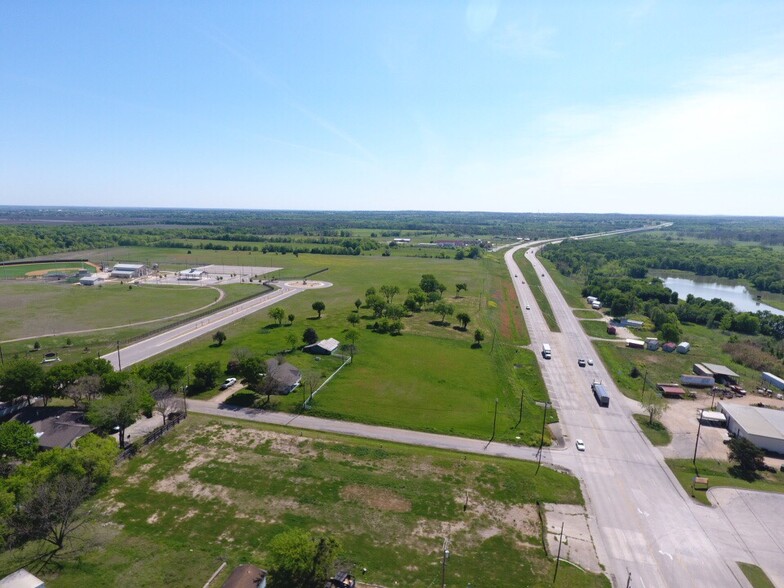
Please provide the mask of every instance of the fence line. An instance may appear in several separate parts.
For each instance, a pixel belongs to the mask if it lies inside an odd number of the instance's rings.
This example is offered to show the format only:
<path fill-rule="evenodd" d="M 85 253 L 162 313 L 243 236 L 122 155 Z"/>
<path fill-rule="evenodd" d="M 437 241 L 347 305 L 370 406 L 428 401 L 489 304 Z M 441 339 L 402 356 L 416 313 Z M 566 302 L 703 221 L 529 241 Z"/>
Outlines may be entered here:
<path fill-rule="evenodd" d="M 186 413 L 180 413 L 169 417 L 166 423 L 155 429 L 143 437 L 142 442 L 135 442 L 124 449 L 117 458 L 117 463 L 129 459 L 138 453 L 141 448 L 151 444 L 159 439 L 176 425 L 186 418 Z"/>
<path fill-rule="evenodd" d="M 349 357 L 345 358 L 344 362 L 313 392 L 303 404 L 303 409 L 309 408 L 309 404 L 319 391 L 327 385 L 347 364 L 351 363 L 352 359 L 350 355 Z"/>

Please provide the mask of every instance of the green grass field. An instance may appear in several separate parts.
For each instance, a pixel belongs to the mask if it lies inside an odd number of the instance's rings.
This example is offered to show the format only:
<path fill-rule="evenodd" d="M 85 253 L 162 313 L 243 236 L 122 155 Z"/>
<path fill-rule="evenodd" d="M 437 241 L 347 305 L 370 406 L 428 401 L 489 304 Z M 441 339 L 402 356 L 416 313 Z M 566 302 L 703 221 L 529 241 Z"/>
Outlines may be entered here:
<path fill-rule="evenodd" d="M 543 290 L 539 277 L 530 262 L 525 255 L 525 249 L 521 249 L 513 256 L 521 270 L 523 277 L 529 286 L 550 330 L 554 332 L 561 332 L 549 302 Z"/>
<path fill-rule="evenodd" d="M 774 474 L 762 472 L 762 479 L 752 482 L 733 477 L 728 473 L 729 462 L 723 462 L 707 459 L 697 459 L 695 466 L 690 459 L 666 459 L 667 463 L 684 489 L 698 501 L 706 505 L 710 504 L 705 490 L 692 490 L 692 479 L 696 476 L 709 478 L 710 487 L 726 486 L 748 490 L 754 490 L 768 492 L 784 493 L 784 473 L 778 472 Z"/>
<path fill-rule="evenodd" d="M 775 588 L 775 586 L 762 569 L 757 565 L 741 562 L 736 562 L 748 580 L 751 584 L 753 588 Z"/>
<path fill-rule="evenodd" d="M 573 311 L 573 313 L 577 318 L 582 319 L 599 319 L 603 317 L 601 313 L 595 310 L 589 309 L 578 309 Z"/>
<path fill-rule="evenodd" d="M 607 324 L 605 321 L 591 320 L 580 320 L 581 325 L 586 333 L 590 336 L 605 339 L 612 339 L 616 337 L 607 333 Z"/>
<path fill-rule="evenodd" d="M 489 458 L 325 435 L 192 415 L 161 442 L 117 469 L 110 483 L 91 504 L 98 517 L 81 535 L 78 557 L 68 557 L 61 569 L 40 574 L 50 587 L 124 586 L 131 577 L 135 586 L 202 585 L 225 559 L 230 565 L 215 581 L 219 587 L 235 565 L 251 562 L 266 568 L 266 544 L 277 534 L 292 527 L 334 532 L 355 572 L 366 566 L 362 581 L 390 585 L 426 587 L 441 579 L 440 551 L 445 535 L 449 535 L 451 555 L 445 572 L 448 586 L 508 585 L 509 577 L 526 586 L 551 586 L 555 562 L 544 554 L 536 502 L 582 504 L 578 480 L 544 467 L 534 476 L 535 463 Z M 609 587 L 606 577 L 585 573 L 570 565 L 561 565 L 556 586 Z M 17 568 L 23 553 L 6 551 L 0 558 L 3 571 Z"/>
<path fill-rule="evenodd" d="M 53 262 L 49 263 L 44 263 L 8 265 L 0 263 L 0 280 L 40 276 L 42 272 L 54 272 L 73 273 L 79 270 L 84 269 L 94 272 L 95 268 L 83 262 Z M 78 255 L 73 257 L 79 257 Z"/>
<path fill-rule="evenodd" d="M 563 295 L 568 305 L 573 308 L 578 309 L 584 309 L 586 306 L 586 302 L 582 295 L 582 282 L 560 273 L 552 262 L 542 256 L 538 256 L 538 259 L 547 270 L 549 274 Z M 583 318 L 593 318 L 589 316 Z"/>
<path fill-rule="evenodd" d="M 651 425 L 649 416 L 644 414 L 634 414 L 633 416 L 648 439 L 655 446 L 667 446 L 672 440 L 672 436 L 665 426 L 660 421 L 654 421 Z"/>

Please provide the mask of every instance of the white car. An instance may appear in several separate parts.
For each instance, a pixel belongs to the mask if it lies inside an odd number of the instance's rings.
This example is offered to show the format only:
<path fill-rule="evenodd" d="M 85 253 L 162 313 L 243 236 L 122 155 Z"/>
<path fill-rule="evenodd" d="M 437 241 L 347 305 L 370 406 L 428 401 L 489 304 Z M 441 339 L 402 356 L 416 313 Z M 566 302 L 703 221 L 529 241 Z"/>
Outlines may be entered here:
<path fill-rule="evenodd" d="M 220 387 L 221 390 L 225 390 L 229 388 L 231 386 L 236 383 L 237 379 L 232 377 L 227 379 L 226 379 Z"/>
<path fill-rule="evenodd" d="M 593 360 L 589 358 L 586 361 L 589 366 L 593 366 L 594 364 Z"/>
<path fill-rule="evenodd" d="M 580 439 L 577 439 L 576 442 L 576 446 L 577 450 L 582 452 L 585 451 L 585 446 L 584 442 Z"/>
<path fill-rule="evenodd" d="M 530 305 L 526 304 L 525 307 L 526 310 L 530 310 Z"/>

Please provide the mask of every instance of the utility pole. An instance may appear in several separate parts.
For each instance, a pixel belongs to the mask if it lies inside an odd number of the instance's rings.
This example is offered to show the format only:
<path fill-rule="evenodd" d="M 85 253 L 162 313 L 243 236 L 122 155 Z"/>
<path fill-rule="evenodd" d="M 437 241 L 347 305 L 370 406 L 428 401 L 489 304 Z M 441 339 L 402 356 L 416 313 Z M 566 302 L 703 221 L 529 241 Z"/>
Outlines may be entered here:
<path fill-rule="evenodd" d="M 119 339 L 116 343 L 117 356 L 118 364 L 118 371 L 122 371 L 121 359 L 120 352 L 120 344 Z"/>
<path fill-rule="evenodd" d="M 560 561 L 560 556 L 563 539 L 563 535 L 564 523 L 562 522 L 561 530 L 560 535 L 559 542 L 559 546 L 557 555 L 555 571 L 553 581 L 554 583 L 556 579 Z"/>
<path fill-rule="evenodd" d="M 541 433 L 540 444 L 538 454 L 538 463 L 535 475 L 538 474 L 541 464 L 543 449 L 543 438 L 544 430 L 546 422 L 546 417 L 547 409 L 550 405 L 549 402 L 545 402 L 544 407 L 544 412 L 542 429 Z"/>
<path fill-rule="evenodd" d="M 495 400 L 494 416 L 492 434 L 486 446 L 487 447 L 494 439 L 496 431 L 497 414 L 498 404 L 499 401 L 497 397 Z"/>
<path fill-rule="evenodd" d="M 449 549 L 449 542 L 448 538 L 445 538 L 444 543 L 443 549 L 442 568 L 442 576 L 441 580 L 442 588 L 446 588 L 445 576 L 446 564 L 448 558 L 450 554 Z"/>
<path fill-rule="evenodd" d="M 1 346 L 0 349 L 0 364 L 3 365 L 4 365 L 4 360 Z"/>
<path fill-rule="evenodd" d="M 516 427 L 520 425 L 522 420 L 523 414 L 523 408 L 524 392 L 524 388 L 521 388 L 521 395 L 519 413 L 519 419 L 517 424 Z"/>
<path fill-rule="evenodd" d="M 632 575 L 630 571 L 629 570 L 626 586 L 626 588 L 631 588 L 631 577 Z"/>
<path fill-rule="evenodd" d="M 641 401 L 645 402 L 644 401 L 644 396 L 645 388 L 647 380 L 647 374 L 648 370 L 647 367 L 643 376 L 643 381 L 641 393 Z"/>
<path fill-rule="evenodd" d="M 698 429 L 695 444 L 693 460 L 693 465 L 697 466 L 696 465 L 696 459 L 699 439 L 701 426 L 701 422 L 704 408 L 700 410 L 700 415 L 698 421 Z"/>

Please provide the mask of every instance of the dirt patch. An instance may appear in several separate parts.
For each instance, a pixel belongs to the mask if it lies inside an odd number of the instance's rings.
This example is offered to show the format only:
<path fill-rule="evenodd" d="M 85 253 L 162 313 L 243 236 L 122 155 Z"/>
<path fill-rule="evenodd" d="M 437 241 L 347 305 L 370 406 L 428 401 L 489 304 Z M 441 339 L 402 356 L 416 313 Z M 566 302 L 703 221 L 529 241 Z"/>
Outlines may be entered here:
<path fill-rule="evenodd" d="M 149 524 L 156 524 L 159 518 L 159 512 L 157 511 L 148 517 L 146 522 Z"/>
<path fill-rule="evenodd" d="M 341 497 L 346 500 L 353 500 L 379 510 L 395 512 L 409 512 L 411 509 L 411 502 L 404 498 L 389 490 L 356 485 L 345 486 L 341 491 Z"/>

